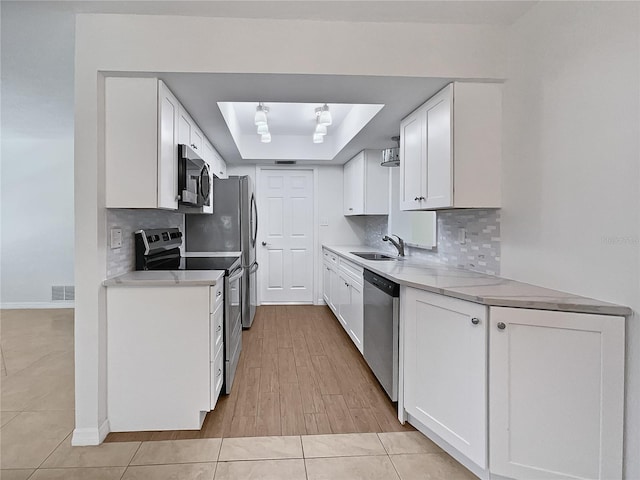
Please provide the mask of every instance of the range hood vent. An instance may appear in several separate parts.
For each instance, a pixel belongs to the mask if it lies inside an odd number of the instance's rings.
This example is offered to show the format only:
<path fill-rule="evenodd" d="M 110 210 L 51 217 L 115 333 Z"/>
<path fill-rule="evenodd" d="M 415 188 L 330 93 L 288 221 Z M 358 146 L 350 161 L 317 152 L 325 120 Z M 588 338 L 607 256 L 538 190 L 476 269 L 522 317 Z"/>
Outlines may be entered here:
<path fill-rule="evenodd" d="M 399 150 L 400 152 L 399 144 L 400 138 L 399 136 L 395 136 L 391 139 L 397 142 L 398 147 L 389 148 L 382 150 L 382 159 L 381 166 L 390 167 L 400 166 Z"/>
<path fill-rule="evenodd" d="M 297 162 L 294 160 L 276 160 L 275 163 L 275 165 L 295 165 Z"/>

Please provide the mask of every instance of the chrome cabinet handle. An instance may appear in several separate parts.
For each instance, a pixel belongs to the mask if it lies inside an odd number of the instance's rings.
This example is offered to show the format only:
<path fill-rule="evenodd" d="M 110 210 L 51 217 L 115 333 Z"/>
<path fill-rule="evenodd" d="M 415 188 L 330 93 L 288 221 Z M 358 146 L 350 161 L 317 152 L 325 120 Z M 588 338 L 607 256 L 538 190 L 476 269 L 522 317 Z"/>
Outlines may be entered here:
<path fill-rule="evenodd" d="M 478 325 L 480 323 L 480 319 L 475 317 L 471 319 L 471 323 L 474 325 Z"/>
<path fill-rule="evenodd" d="M 220 290 L 218 293 L 217 291 L 216 297 L 220 297 L 222 294 L 222 293 Z"/>
<path fill-rule="evenodd" d="M 414 201 L 419 201 L 420 199 L 421 198 L 416 196 L 414 199 Z"/>
<path fill-rule="evenodd" d="M 349 287 L 349 284 L 345 282 L 345 284 L 344 282 L 345 286 Z"/>
<path fill-rule="evenodd" d="M 222 325 L 218 325 L 218 328 L 217 326 L 216 332 L 218 332 L 222 329 Z"/>
<path fill-rule="evenodd" d="M 506 328 L 506 324 L 502 322 L 500 322 L 497 324 L 497 328 L 500 330 L 504 330 Z"/>
<path fill-rule="evenodd" d="M 267 242 L 263 241 L 261 242 L 262 246 L 267 246 Z"/>
<path fill-rule="evenodd" d="M 350 207 L 350 208 L 347 209 L 350 211 L 352 211 L 354 209 Z"/>
<path fill-rule="evenodd" d="M 222 372 L 221 369 L 218 369 L 216 377 L 217 375 L 218 377 L 220 376 Z"/>

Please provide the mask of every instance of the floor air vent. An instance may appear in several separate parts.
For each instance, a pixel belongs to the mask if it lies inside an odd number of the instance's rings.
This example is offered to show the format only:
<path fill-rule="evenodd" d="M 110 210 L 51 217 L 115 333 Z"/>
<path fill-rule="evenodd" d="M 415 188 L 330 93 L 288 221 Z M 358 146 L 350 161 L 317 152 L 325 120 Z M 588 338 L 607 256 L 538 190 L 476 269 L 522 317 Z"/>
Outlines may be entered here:
<path fill-rule="evenodd" d="M 293 160 L 278 160 L 274 162 L 277 165 L 295 165 L 297 162 Z"/>
<path fill-rule="evenodd" d="M 75 299 L 75 286 L 52 286 L 52 301 L 70 301 Z"/>

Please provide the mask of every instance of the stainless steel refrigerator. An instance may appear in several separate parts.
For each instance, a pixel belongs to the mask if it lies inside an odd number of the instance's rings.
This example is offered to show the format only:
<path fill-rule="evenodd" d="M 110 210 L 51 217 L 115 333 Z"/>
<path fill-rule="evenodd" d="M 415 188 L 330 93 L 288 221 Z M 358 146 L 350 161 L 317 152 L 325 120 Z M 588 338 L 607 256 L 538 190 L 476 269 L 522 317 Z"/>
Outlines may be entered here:
<path fill-rule="evenodd" d="M 213 179 L 213 214 L 185 215 L 185 249 L 188 254 L 198 253 L 222 256 L 236 252 L 240 255 L 244 274 L 242 286 L 242 322 L 244 328 L 249 328 L 254 320 L 257 301 L 256 280 L 258 265 L 256 261 L 256 244 L 258 224 L 257 209 L 253 185 L 250 176 L 232 176 L 227 179 Z"/>

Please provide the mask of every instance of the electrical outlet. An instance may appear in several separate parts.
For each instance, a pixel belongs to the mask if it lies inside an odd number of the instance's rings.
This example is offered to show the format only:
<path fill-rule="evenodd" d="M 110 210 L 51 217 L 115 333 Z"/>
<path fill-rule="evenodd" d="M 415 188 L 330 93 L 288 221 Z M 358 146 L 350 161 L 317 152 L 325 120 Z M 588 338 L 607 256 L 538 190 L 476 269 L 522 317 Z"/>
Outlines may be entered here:
<path fill-rule="evenodd" d="M 121 247 L 122 245 L 122 229 L 120 228 L 115 227 L 110 229 L 110 248 L 112 249 L 116 249 Z"/>
<path fill-rule="evenodd" d="M 464 245 L 466 242 L 466 229 L 464 228 L 459 228 L 458 231 L 458 240 L 459 244 Z"/>
<path fill-rule="evenodd" d="M 320 226 L 328 226 L 329 224 L 329 222 L 327 218 L 324 217 L 320 219 Z"/>

